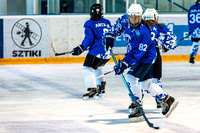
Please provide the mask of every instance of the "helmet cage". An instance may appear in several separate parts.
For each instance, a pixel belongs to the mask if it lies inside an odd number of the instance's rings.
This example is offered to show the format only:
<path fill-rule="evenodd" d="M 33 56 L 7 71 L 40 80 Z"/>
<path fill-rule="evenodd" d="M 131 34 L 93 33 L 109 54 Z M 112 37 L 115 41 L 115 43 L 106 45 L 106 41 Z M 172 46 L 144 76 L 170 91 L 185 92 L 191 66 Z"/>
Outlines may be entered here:
<path fill-rule="evenodd" d="M 139 18 L 139 19 L 138 23 L 132 24 L 130 20 L 130 17 L 128 17 L 128 21 L 131 27 L 134 28 L 138 27 L 140 24 L 142 20 L 142 16 L 138 16 Z"/>
<path fill-rule="evenodd" d="M 96 15 L 100 15 L 101 16 L 102 15 L 102 11 L 103 9 L 101 5 L 99 4 L 93 4 L 90 9 L 90 14 Z"/>

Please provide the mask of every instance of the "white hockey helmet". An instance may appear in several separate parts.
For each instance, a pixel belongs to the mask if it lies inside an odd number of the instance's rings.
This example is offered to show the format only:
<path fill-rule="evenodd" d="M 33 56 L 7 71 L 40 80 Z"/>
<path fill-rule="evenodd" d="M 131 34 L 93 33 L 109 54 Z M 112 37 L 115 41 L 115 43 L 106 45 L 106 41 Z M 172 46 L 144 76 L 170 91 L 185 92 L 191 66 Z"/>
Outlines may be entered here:
<path fill-rule="evenodd" d="M 153 8 L 147 8 L 144 13 L 143 15 L 143 19 L 146 20 L 151 20 L 158 21 L 158 15 L 157 11 Z"/>
<path fill-rule="evenodd" d="M 131 26 L 131 27 L 135 28 L 135 27 L 139 26 L 142 20 L 142 16 L 143 10 L 140 4 L 131 4 L 131 5 L 128 10 L 127 13 L 127 14 L 129 17 L 128 21 Z M 132 16 L 138 16 L 139 17 L 139 21 L 137 23 L 133 24 L 130 20 L 131 15 Z"/>
<path fill-rule="evenodd" d="M 131 4 L 131 5 L 128 9 L 127 14 L 130 16 L 142 16 L 143 10 L 140 4 Z"/>

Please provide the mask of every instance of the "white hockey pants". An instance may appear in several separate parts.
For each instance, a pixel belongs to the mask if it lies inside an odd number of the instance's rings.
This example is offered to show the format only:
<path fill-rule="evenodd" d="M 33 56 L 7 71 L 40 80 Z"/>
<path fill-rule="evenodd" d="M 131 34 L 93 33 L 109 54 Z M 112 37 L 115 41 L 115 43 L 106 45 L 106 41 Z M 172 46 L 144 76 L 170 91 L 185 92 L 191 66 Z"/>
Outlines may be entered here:
<path fill-rule="evenodd" d="M 198 52 L 200 41 L 196 42 L 194 42 L 193 41 L 192 46 L 190 50 L 190 57 L 191 57 L 195 58 Z"/>
<path fill-rule="evenodd" d="M 97 85 L 101 85 L 101 83 L 104 79 L 104 77 L 98 78 L 95 77 L 98 76 L 102 74 L 102 68 L 100 67 L 95 70 L 94 69 L 90 67 L 84 66 L 83 69 L 82 74 L 83 72 L 84 81 L 86 88 L 97 88 Z"/>
<path fill-rule="evenodd" d="M 142 101 L 142 91 L 147 93 L 149 94 L 160 101 L 164 100 L 164 98 L 165 98 L 167 94 L 166 93 L 161 87 L 156 84 L 152 84 L 152 83 L 151 79 L 146 80 L 141 82 L 140 81 L 138 86 L 138 79 L 133 76 L 129 74 L 127 74 L 126 77 L 126 79 L 130 88 L 130 89 L 138 102 L 141 104 L 143 104 Z M 134 102 L 134 101 L 130 94 L 129 95 L 130 97 L 132 102 Z"/>

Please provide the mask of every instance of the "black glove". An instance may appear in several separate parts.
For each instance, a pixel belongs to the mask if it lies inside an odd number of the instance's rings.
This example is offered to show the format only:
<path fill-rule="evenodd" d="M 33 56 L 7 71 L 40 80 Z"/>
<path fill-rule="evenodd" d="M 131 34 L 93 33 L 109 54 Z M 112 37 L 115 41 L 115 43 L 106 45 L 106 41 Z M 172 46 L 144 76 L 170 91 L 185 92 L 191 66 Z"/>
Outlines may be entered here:
<path fill-rule="evenodd" d="M 170 49 L 166 48 L 163 44 L 162 47 L 162 52 L 164 53 L 168 51 Z"/>
<path fill-rule="evenodd" d="M 115 66 L 114 67 L 115 75 L 118 75 L 124 72 L 124 70 L 128 68 L 128 64 L 124 61 L 122 59 L 122 62 L 119 58 L 118 64 Z"/>
<path fill-rule="evenodd" d="M 114 40 L 115 40 L 114 36 L 110 33 L 106 33 L 103 38 L 102 40 L 104 41 L 102 42 L 104 46 L 106 51 L 108 51 L 109 48 L 113 48 L 114 44 Z"/>
<path fill-rule="evenodd" d="M 80 45 L 78 46 L 74 48 L 73 47 L 73 51 L 72 55 L 80 55 L 84 50 L 83 51 L 84 47 L 83 45 Z"/>

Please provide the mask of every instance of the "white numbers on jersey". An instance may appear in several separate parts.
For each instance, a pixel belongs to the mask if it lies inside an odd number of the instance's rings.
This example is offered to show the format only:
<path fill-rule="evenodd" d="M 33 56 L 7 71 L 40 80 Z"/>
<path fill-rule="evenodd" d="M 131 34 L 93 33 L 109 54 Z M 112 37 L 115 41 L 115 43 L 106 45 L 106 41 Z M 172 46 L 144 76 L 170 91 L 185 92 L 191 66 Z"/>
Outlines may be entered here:
<path fill-rule="evenodd" d="M 200 13 L 195 14 L 197 15 L 193 14 L 190 14 L 190 16 L 191 20 L 189 21 L 191 24 L 196 23 L 194 22 L 200 23 Z"/>
<path fill-rule="evenodd" d="M 143 43 L 139 44 L 139 50 L 142 51 L 146 51 L 147 47 L 147 44 L 141 44 Z"/>
<path fill-rule="evenodd" d="M 153 32 L 151 32 L 151 40 L 154 40 L 155 36 L 155 33 Z"/>
<path fill-rule="evenodd" d="M 108 33 L 108 29 L 106 28 L 104 28 L 103 31 L 103 33 Z"/>

